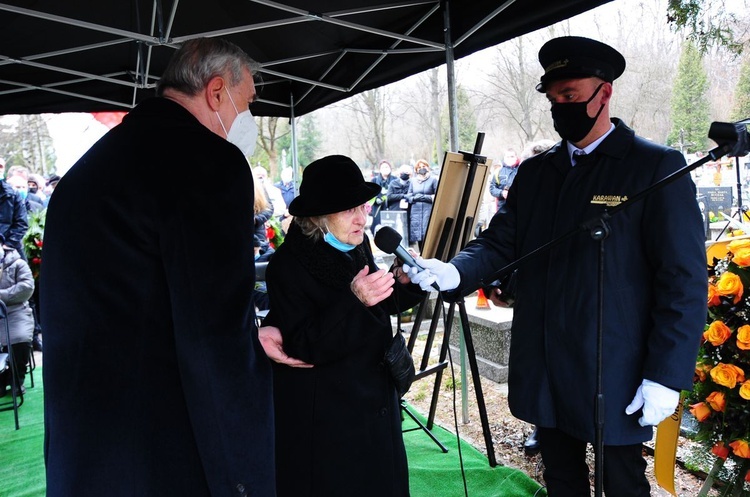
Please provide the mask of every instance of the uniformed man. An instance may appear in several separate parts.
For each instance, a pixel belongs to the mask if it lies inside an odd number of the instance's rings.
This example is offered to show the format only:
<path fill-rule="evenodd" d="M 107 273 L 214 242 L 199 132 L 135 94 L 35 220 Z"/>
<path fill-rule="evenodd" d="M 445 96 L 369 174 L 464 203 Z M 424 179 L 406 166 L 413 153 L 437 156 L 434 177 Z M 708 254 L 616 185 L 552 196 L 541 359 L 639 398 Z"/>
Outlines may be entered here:
<path fill-rule="evenodd" d="M 483 280 L 516 259 L 565 234 L 580 231 L 519 266 L 510 354 L 509 403 L 513 415 L 537 426 L 549 496 L 590 496 L 589 469 L 586 463 L 586 445 L 596 440 L 594 418 L 597 371 L 598 266 L 601 244 L 580 228 L 582 221 L 597 219 L 609 207 L 618 205 L 686 164 L 681 153 L 638 137 L 620 120 L 609 116 L 614 81 L 625 71 L 625 58 L 611 46 L 582 37 L 560 37 L 547 42 L 538 53 L 544 73 L 536 89 L 550 100 L 553 122 L 562 140 L 551 149 L 525 161 L 511 187 L 504 210 L 495 215 L 488 228 L 449 263 L 431 259 L 422 261 L 425 271 L 410 270 L 412 280 L 426 289 L 435 281 L 448 297 L 474 292 Z M 608 497 L 646 497 L 650 495 L 641 445 L 652 437 L 653 427 L 673 412 L 679 401 L 679 390 L 691 388 L 695 361 L 705 318 L 707 284 L 703 231 L 694 182 L 686 175 L 622 210 L 608 221 L 609 235 L 604 244 L 602 331 L 603 336 L 604 452 L 603 488 Z"/>

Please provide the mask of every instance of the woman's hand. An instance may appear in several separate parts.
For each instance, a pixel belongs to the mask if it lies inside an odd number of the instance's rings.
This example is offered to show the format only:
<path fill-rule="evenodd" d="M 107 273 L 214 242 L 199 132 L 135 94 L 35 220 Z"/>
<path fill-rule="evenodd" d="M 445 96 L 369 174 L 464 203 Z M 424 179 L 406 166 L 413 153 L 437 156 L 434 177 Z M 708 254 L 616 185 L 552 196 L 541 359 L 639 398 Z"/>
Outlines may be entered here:
<path fill-rule="evenodd" d="M 278 363 L 293 367 L 310 368 L 314 366 L 303 361 L 290 357 L 283 351 L 283 342 L 281 333 L 278 328 L 271 326 L 259 327 L 258 334 L 260 342 L 263 347 L 266 354 L 270 359 Z"/>
<path fill-rule="evenodd" d="M 410 284 L 411 282 L 408 275 L 404 272 L 402 267 L 400 265 L 394 266 L 392 272 L 396 281 L 401 284 Z"/>
<path fill-rule="evenodd" d="M 393 293 L 394 277 L 393 273 L 383 270 L 379 270 L 369 275 L 369 267 L 365 266 L 354 278 L 350 286 L 351 290 L 362 303 L 369 307 L 377 304 L 389 297 Z"/>

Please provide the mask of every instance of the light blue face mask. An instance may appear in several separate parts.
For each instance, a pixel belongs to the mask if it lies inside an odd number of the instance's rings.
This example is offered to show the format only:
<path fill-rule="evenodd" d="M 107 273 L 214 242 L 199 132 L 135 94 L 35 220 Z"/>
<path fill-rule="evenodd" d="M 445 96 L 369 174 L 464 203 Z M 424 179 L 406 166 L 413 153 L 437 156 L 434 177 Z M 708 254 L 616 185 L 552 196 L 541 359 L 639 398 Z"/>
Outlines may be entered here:
<path fill-rule="evenodd" d="M 329 231 L 324 236 L 324 241 L 334 248 L 342 252 L 348 252 L 352 250 L 357 247 L 355 245 L 351 245 L 340 241 Z"/>

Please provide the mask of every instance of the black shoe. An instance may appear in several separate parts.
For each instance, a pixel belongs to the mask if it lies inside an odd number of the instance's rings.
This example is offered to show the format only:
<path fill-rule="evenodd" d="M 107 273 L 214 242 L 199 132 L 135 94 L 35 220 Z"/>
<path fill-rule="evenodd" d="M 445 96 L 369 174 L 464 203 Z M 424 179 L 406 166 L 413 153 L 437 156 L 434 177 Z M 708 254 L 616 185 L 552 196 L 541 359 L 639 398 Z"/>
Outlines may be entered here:
<path fill-rule="evenodd" d="M 525 441 L 523 445 L 526 455 L 533 455 L 537 454 L 540 450 L 540 444 L 537 438 L 537 428 L 535 427 L 532 433 Z"/>
<path fill-rule="evenodd" d="M 43 350 L 43 344 L 42 339 L 40 335 L 35 335 L 33 338 L 32 342 L 32 346 L 34 351 L 42 352 Z"/>

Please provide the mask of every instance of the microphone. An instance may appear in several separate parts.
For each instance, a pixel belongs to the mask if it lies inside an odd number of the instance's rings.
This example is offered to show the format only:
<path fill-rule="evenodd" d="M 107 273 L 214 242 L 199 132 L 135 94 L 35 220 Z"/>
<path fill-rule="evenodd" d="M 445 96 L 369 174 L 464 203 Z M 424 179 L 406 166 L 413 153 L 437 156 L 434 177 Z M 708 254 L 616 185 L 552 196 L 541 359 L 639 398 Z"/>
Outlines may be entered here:
<path fill-rule="evenodd" d="M 415 267 L 420 271 L 424 271 L 424 268 L 417 264 L 415 260 L 400 244 L 402 240 L 402 236 L 395 230 L 388 226 L 381 226 L 376 233 L 374 240 L 376 246 L 383 251 L 394 255 L 403 261 L 411 267 Z M 439 292 L 440 289 L 436 282 L 433 282 L 431 286 Z"/>

